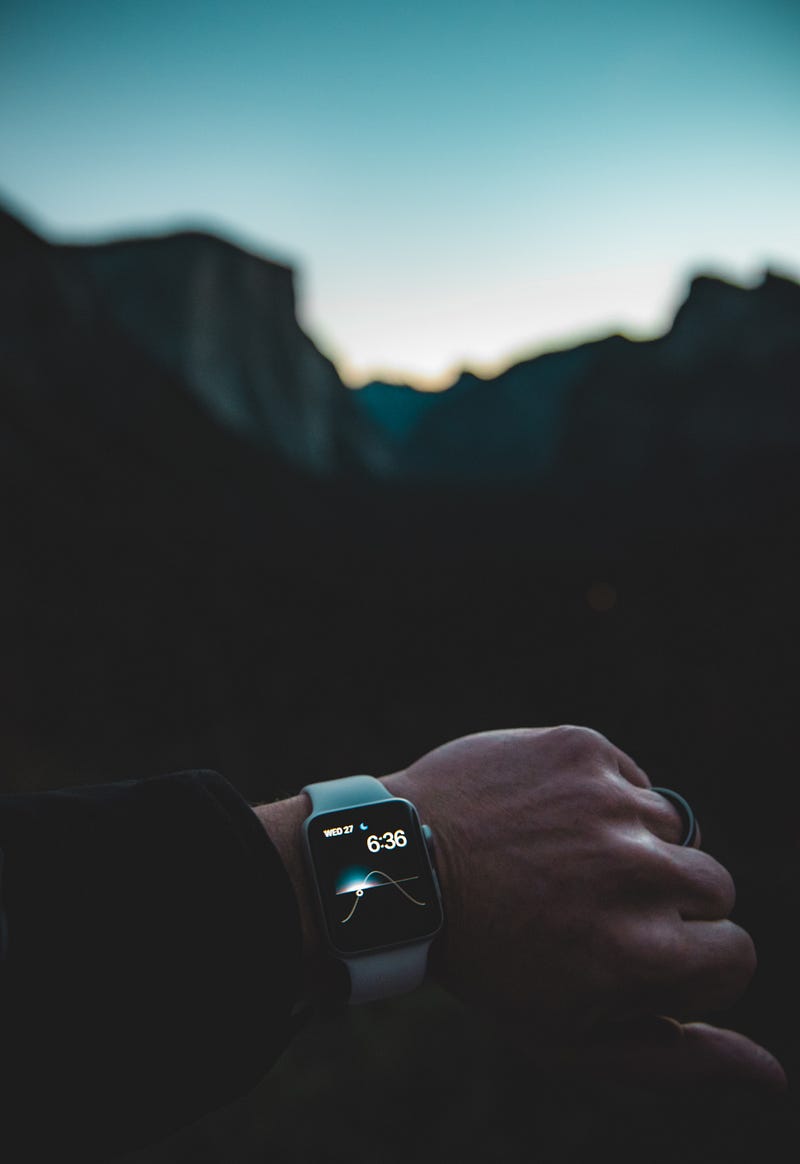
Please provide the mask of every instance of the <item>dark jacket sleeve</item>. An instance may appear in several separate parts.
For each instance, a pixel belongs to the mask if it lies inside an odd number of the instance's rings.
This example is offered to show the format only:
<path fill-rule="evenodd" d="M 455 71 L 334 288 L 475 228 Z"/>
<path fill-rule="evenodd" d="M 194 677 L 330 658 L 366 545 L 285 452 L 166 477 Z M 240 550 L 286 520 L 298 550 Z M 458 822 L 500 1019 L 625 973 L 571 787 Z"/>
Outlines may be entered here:
<path fill-rule="evenodd" d="M 301 983 L 301 936 L 297 905 L 286 870 L 252 809 L 222 777 L 212 772 L 186 772 L 151 779 L 25 795 L 0 796 L 0 848 L 2 852 L 0 994 L 0 1160 L 80 1159 L 85 1164 L 155 1141 L 254 1088 L 290 1038 L 290 1013 Z"/>

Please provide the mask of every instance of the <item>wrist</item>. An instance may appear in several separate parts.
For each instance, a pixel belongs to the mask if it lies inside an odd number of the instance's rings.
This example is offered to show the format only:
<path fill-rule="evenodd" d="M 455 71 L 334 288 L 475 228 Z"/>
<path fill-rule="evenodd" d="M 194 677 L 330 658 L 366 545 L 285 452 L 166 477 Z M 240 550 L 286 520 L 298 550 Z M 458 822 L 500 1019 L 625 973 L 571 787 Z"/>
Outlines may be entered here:
<path fill-rule="evenodd" d="M 311 999 L 321 995 L 326 990 L 326 969 L 325 944 L 314 900 L 311 882 L 302 851 L 301 835 L 303 823 L 310 811 L 309 799 L 304 793 L 287 799 L 255 807 L 254 811 L 282 859 L 293 887 L 300 917 L 303 946 L 304 997 Z"/>

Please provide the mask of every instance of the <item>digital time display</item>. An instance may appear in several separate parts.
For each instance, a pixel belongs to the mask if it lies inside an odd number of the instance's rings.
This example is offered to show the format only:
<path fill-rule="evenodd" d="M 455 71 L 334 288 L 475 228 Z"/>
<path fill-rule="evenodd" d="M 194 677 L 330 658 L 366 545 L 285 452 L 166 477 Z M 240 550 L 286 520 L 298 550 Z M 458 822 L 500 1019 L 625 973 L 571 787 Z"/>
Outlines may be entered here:
<path fill-rule="evenodd" d="M 306 836 L 322 910 L 332 945 L 344 955 L 431 937 L 440 929 L 443 918 L 439 893 L 415 809 L 410 802 L 398 799 L 317 815 L 306 822 Z"/>

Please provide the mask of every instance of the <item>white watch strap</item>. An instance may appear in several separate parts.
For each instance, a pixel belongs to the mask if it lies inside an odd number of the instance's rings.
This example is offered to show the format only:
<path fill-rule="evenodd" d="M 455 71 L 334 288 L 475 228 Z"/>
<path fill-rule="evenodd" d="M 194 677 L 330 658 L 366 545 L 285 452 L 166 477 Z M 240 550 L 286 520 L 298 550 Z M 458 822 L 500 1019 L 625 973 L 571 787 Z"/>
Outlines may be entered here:
<path fill-rule="evenodd" d="M 393 799 L 392 795 L 381 782 L 374 777 L 366 775 L 358 775 L 307 785 L 301 790 L 310 797 L 313 813 L 332 811 L 343 808 L 371 803 L 384 799 Z"/>
<path fill-rule="evenodd" d="M 351 992 L 348 1001 L 352 1004 L 364 1003 L 409 992 L 423 983 L 427 970 L 428 954 L 431 942 L 430 940 L 370 954 L 350 957 L 344 960 L 350 974 Z"/>

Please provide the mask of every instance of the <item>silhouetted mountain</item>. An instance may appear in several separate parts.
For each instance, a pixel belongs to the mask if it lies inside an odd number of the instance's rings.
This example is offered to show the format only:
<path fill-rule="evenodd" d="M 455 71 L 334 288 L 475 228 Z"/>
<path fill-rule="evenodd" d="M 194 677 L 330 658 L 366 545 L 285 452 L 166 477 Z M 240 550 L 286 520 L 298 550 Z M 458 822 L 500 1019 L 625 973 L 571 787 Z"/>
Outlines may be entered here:
<path fill-rule="evenodd" d="M 357 406 L 371 419 L 378 431 L 387 436 L 391 445 L 401 447 L 406 437 L 415 429 L 422 418 L 439 399 L 438 393 L 420 392 L 409 385 L 372 381 L 356 391 Z"/>
<path fill-rule="evenodd" d="M 85 303 L 162 374 L 172 377 L 218 424 L 307 473 L 328 477 L 359 472 L 390 481 L 525 486 L 568 498 L 589 489 L 650 488 L 654 474 L 724 478 L 762 454 L 780 456 L 795 444 L 790 384 L 800 376 L 800 287 L 770 272 L 759 286 L 747 290 L 718 278 L 696 277 L 666 336 L 639 343 L 617 336 L 525 360 L 486 381 L 466 371 L 446 393 L 419 393 L 410 387 L 375 383 L 355 392 L 346 391 L 332 363 L 322 355 L 296 322 L 292 271 L 204 233 L 183 233 L 93 246 L 49 247 L 48 261 L 68 299 Z M 17 226 L 31 245 L 35 236 Z"/>
<path fill-rule="evenodd" d="M 358 415 L 332 363 L 324 357 L 299 327 L 295 312 L 293 273 L 287 266 L 257 257 L 215 237 L 197 232 L 89 246 L 61 248 L 64 264 L 78 282 L 89 284 L 120 332 L 135 342 L 159 367 L 178 377 L 214 418 L 234 432 L 315 474 L 329 474 L 348 464 L 352 442 L 367 443 L 357 435 Z"/>
<path fill-rule="evenodd" d="M 683 472 L 732 472 L 740 460 L 797 447 L 800 436 L 793 425 L 795 402 L 789 385 L 800 383 L 800 286 L 769 272 L 759 286 L 749 291 L 716 278 L 696 277 L 667 335 L 651 341 L 635 342 L 617 336 L 518 363 L 489 381 L 465 372 L 450 390 L 413 403 L 413 390 L 374 383 L 355 396 L 383 430 L 392 450 L 392 472 L 401 479 L 501 482 L 542 485 L 551 493 L 573 493 L 617 483 L 636 488 L 651 475 L 654 459 L 671 476 L 666 460 L 683 461 Z"/>

